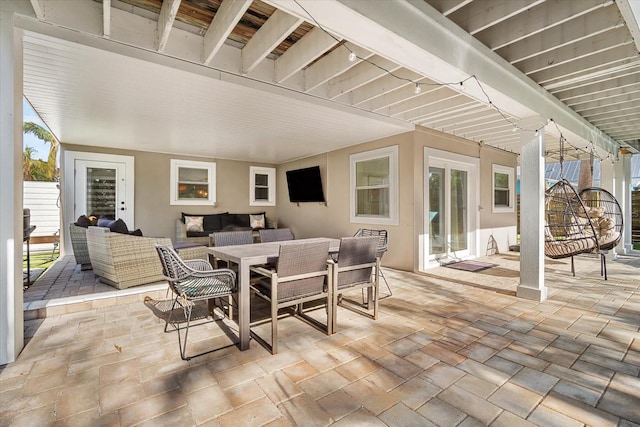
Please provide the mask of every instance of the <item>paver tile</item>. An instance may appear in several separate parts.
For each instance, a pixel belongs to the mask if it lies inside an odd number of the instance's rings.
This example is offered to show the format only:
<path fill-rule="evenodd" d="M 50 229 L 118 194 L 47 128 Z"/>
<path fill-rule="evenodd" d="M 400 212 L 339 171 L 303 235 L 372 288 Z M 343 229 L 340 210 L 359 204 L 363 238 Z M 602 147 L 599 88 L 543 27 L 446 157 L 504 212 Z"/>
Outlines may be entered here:
<path fill-rule="evenodd" d="M 519 386 L 509 382 L 508 382 L 502 386 L 486 400 L 522 418 L 526 418 L 542 399 L 543 396 Z"/>
<path fill-rule="evenodd" d="M 418 410 L 419 413 L 436 425 L 441 426 L 455 426 L 467 417 L 466 413 L 447 403 L 435 397 L 423 405 Z"/>

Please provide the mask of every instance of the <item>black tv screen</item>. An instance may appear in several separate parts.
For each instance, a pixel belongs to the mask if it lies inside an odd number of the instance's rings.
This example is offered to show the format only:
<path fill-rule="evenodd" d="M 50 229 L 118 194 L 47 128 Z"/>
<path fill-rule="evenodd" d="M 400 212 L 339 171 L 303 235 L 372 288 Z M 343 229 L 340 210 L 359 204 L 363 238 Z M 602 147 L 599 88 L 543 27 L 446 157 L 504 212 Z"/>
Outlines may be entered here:
<path fill-rule="evenodd" d="M 287 182 L 290 202 L 325 202 L 319 165 L 307 168 L 292 170 L 286 172 Z"/>

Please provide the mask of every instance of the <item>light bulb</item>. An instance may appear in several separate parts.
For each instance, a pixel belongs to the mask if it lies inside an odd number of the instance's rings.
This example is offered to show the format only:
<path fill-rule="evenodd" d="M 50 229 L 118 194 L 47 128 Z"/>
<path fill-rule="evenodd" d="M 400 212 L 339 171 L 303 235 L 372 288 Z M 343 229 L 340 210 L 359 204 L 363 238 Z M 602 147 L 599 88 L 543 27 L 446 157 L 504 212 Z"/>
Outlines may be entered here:
<path fill-rule="evenodd" d="M 348 60 L 351 62 L 355 62 L 357 58 L 357 56 L 354 52 L 350 52 L 349 57 L 348 55 Z"/>
<path fill-rule="evenodd" d="M 423 91 L 422 90 L 419 83 L 416 83 L 415 86 L 415 91 L 414 89 L 415 94 L 419 94 Z"/>
<path fill-rule="evenodd" d="M 517 130 L 517 126 L 514 125 L 512 131 L 513 132 L 515 133 Z"/>
<path fill-rule="evenodd" d="M 535 136 L 538 136 L 539 132 L 540 131 L 536 129 L 535 134 Z"/>
<path fill-rule="evenodd" d="M 464 83 L 462 80 L 460 83 L 460 89 L 463 93 L 465 90 Z"/>

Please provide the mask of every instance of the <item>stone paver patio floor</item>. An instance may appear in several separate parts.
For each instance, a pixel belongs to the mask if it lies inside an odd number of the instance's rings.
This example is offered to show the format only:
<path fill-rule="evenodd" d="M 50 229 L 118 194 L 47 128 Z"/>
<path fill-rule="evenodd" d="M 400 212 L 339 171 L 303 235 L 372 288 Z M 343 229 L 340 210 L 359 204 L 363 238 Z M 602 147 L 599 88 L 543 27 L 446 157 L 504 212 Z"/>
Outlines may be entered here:
<path fill-rule="evenodd" d="M 518 255 L 506 254 L 483 258 L 499 266 L 473 274 L 439 267 L 424 275 L 384 269 L 394 295 L 381 301 L 381 316 L 377 322 L 339 308 L 338 333 L 330 337 L 293 317 L 279 321 L 280 353 L 273 356 L 252 339 L 250 350 L 241 352 L 234 346 L 185 362 L 180 359 L 175 333 L 162 333 L 163 323 L 143 304 L 143 297 L 164 298 L 165 291 L 153 286 L 139 294 L 123 295 L 48 309 L 45 318 L 37 318 L 37 308 L 25 321 L 26 346 L 16 362 L 0 368 L 0 425 L 25 426 L 65 425 L 278 426 L 423 426 L 524 425 L 559 426 L 640 426 L 640 258 L 625 257 L 608 263 L 609 281 L 600 278 L 598 260 L 591 255 L 576 258 L 576 278 L 571 276 L 568 262 L 549 261 L 545 274 L 550 297 L 542 303 L 516 298 Z M 190 335 L 190 351 L 225 343 L 226 337 L 216 323 L 193 328 Z M 55 287 L 90 273 L 71 268 L 72 273 L 56 275 Z M 260 314 L 260 302 L 255 302 L 256 316 Z M 266 325 L 255 328 L 264 336 Z M 322 318 L 323 308 L 314 313 Z"/>

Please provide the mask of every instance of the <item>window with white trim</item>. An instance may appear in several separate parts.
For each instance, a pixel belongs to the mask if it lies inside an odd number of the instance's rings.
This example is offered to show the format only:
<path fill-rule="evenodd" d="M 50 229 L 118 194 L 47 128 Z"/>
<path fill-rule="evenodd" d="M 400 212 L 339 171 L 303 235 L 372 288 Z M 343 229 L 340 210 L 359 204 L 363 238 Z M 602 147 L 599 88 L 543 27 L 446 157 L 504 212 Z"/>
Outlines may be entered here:
<path fill-rule="evenodd" d="M 184 160 L 171 159 L 170 164 L 171 164 L 170 181 L 171 185 L 170 190 L 170 205 L 216 205 L 216 166 L 215 162 L 204 162 Z"/>
<path fill-rule="evenodd" d="M 492 175 L 493 195 L 492 212 L 495 213 L 514 212 L 515 188 L 515 175 L 514 168 L 495 164 L 492 164 Z"/>
<path fill-rule="evenodd" d="M 384 224 L 393 225 L 398 225 L 398 145 L 350 155 L 350 214 L 352 223 Z"/>
<path fill-rule="evenodd" d="M 260 167 L 250 166 L 250 187 L 249 202 L 250 206 L 276 206 L 276 199 L 275 180 L 276 172 L 275 168 Z"/>

